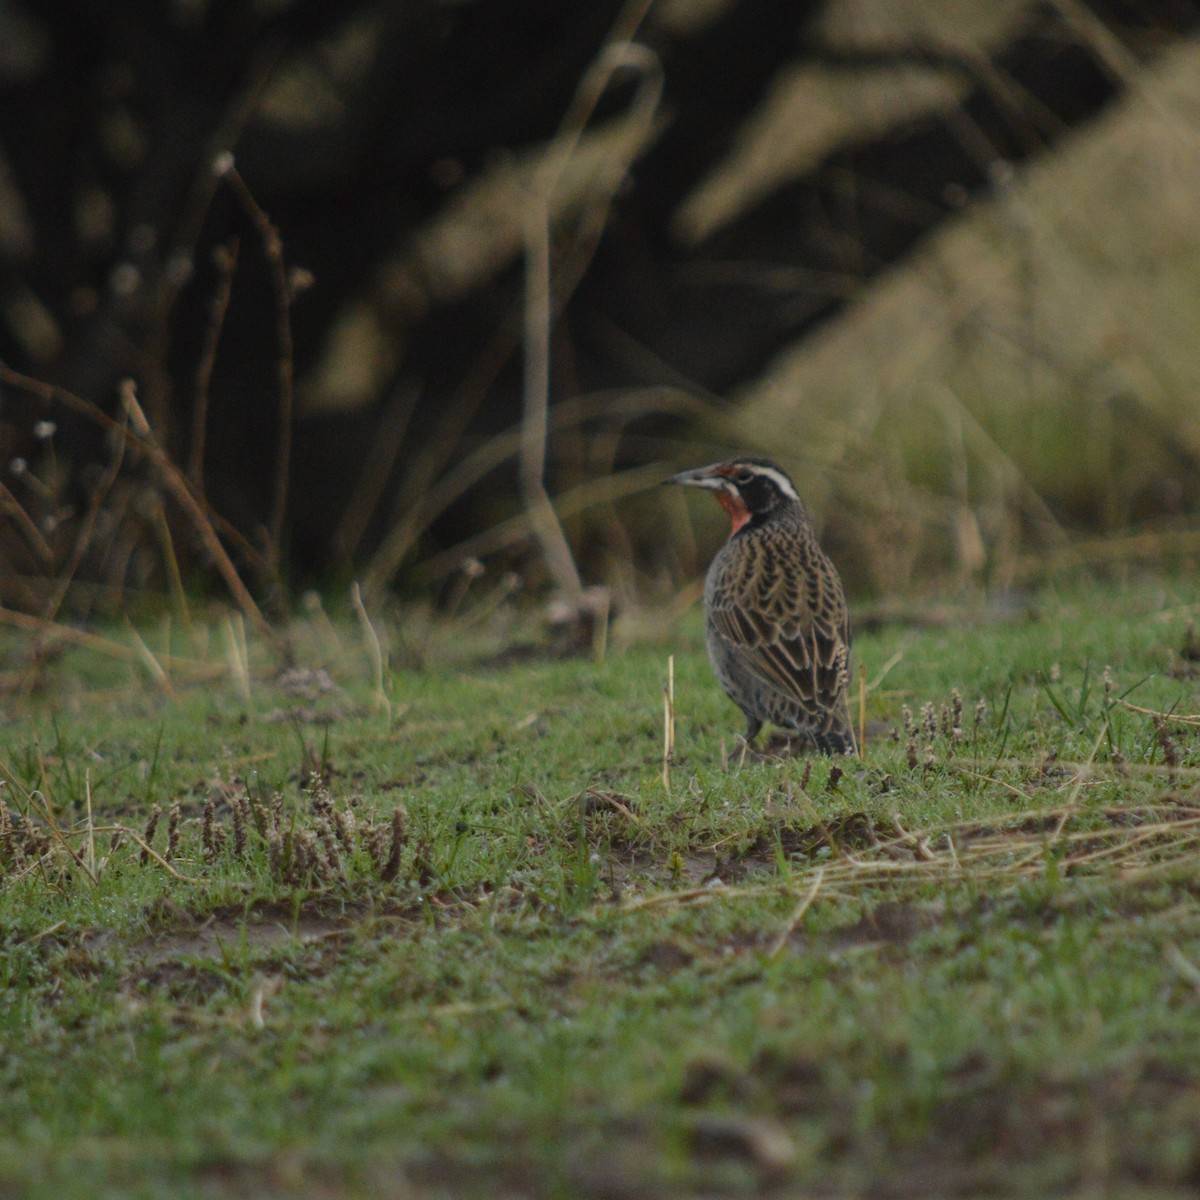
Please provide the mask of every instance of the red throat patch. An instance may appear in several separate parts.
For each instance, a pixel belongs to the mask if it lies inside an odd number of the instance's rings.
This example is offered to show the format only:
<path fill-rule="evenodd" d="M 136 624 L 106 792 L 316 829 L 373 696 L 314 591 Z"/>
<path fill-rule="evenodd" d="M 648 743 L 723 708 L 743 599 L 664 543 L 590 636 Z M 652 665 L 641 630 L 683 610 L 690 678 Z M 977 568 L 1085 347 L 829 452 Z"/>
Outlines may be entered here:
<path fill-rule="evenodd" d="M 732 525 L 731 536 L 740 530 L 750 519 L 750 511 L 739 494 L 722 489 L 716 492 L 716 498 L 722 506 L 730 515 Z"/>

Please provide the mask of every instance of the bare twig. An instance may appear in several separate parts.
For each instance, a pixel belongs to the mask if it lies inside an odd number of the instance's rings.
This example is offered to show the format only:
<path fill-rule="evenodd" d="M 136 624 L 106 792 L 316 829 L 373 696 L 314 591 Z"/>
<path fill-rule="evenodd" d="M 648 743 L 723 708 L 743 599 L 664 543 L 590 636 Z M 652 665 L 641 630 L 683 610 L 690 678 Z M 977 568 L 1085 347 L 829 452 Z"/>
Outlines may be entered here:
<path fill-rule="evenodd" d="M 173 319 L 181 293 L 192 277 L 196 248 L 226 161 L 232 162 L 232 152 L 272 75 L 273 67 L 284 46 L 283 40 L 275 35 L 263 38 L 239 76 L 239 83 L 196 161 L 196 169 L 173 225 L 173 238 L 161 284 L 156 293 L 153 325 L 148 338 L 146 360 L 157 365 L 165 362 L 173 331 Z M 164 428 L 167 417 L 164 393 L 150 397 L 150 406 L 158 427 Z"/>
<path fill-rule="evenodd" d="M 201 884 L 205 882 L 202 878 L 186 875 L 179 871 L 142 838 L 141 834 L 129 827 L 122 824 L 95 827 L 94 833 L 107 833 L 118 832 L 122 833 L 138 846 L 147 857 L 153 860 L 173 877 L 182 882 L 190 884 Z"/>
<path fill-rule="evenodd" d="M 80 528 L 70 557 L 57 577 L 55 590 L 48 601 L 43 615 L 49 621 L 53 621 L 57 616 L 92 539 L 101 510 L 118 478 L 124 458 L 126 443 L 125 438 L 117 438 L 112 448 L 112 461 L 92 493 L 86 514 Z"/>
<path fill-rule="evenodd" d="M 1157 721 L 1170 722 L 1191 726 L 1200 726 L 1200 715 L 1192 714 L 1187 715 L 1161 711 L 1139 706 L 1123 699 L 1119 699 L 1115 702 L 1131 711 L 1148 716 Z"/>
<path fill-rule="evenodd" d="M 55 554 L 35 523 L 15 496 L 4 484 L 0 481 L 0 511 L 12 518 L 28 544 L 44 566 L 52 566 Z"/>
<path fill-rule="evenodd" d="M 278 355 L 279 414 L 274 496 L 269 523 L 269 550 L 272 573 L 277 575 L 282 551 L 283 528 L 289 491 L 294 419 L 294 350 L 290 315 L 292 295 L 279 232 L 253 196 L 240 173 L 232 163 L 224 176 L 258 231 L 270 271 L 276 304 L 276 335 Z"/>
<path fill-rule="evenodd" d="M 48 405 L 60 404 L 93 422 L 145 455 L 158 471 L 166 488 L 189 520 L 238 606 L 257 628 L 268 637 L 277 651 L 287 656 L 290 652 L 286 642 L 265 619 L 221 542 L 202 503 L 193 492 L 186 477 L 152 436 L 152 430 L 137 400 L 134 385 L 127 379 L 120 390 L 130 425 L 114 419 L 93 403 L 63 388 L 49 384 L 14 370 L 0 360 L 0 381 L 35 396 Z"/>
<path fill-rule="evenodd" d="M 219 273 L 217 287 L 211 302 L 209 319 L 195 376 L 191 441 L 187 474 L 198 495 L 204 495 L 203 470 L 211 379 L 220 338 L 228 309 L 239 255 L 240 239 L 233 235 L 226 245 L 214 251 Z"/>

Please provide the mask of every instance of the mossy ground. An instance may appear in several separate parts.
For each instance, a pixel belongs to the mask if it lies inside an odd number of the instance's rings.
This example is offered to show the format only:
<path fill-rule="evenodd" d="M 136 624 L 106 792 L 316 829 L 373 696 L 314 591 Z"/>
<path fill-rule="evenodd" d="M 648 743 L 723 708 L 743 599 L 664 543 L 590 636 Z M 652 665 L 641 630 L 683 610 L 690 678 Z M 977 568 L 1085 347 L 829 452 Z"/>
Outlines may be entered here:
<path fill-rule="evenodd" d="M 936 625 L 896 622 L 859 633 L 869 735 L 862 763 L 740 755 L 740 718 L 710 677 L 695 612 L 657 640 L 592 659 L 481 658 L 445 627 L 428 644 L 399 625 L 381 695 L 355 627 L 312 623 L 300 631 L 301 672 L 279 677 L 253 646 L 247 675 L 224 651 L 224 635 L 140 630 L 147 652 L 126 660 L 76 646 L 43 663 L 31 690 L 25 641 L 5 642 L 6 722 L 0 737 L 0 795 L 21 819 L 0 846 L 0 1190 L 25 1195 L 627 1196 L 688 1195 L 1190 1195 L 1200 1177 L 1200 758 L 1196 666 L 1182 651 L 1197 605 L 1188 580 L 1053 588 L 1009 607 L 983 604 Z M 663 686 L 674 655 L 676 757 L 663 779 Z M 139 843 L 154 805 L 163 811 L 147 854 Z"/>

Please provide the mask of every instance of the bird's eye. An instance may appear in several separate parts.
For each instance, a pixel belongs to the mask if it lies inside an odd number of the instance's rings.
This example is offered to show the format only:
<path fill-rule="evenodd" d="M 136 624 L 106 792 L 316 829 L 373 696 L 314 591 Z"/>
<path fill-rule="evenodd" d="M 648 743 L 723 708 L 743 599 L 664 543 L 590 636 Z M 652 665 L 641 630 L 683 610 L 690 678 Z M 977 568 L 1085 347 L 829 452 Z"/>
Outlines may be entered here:
<path fill-rule="evenodd" d="M 743 469 L 737 473 L 734 480 L 737 485 L 742 486 L 749 484 L 755 476 L 750 470 Z"/>

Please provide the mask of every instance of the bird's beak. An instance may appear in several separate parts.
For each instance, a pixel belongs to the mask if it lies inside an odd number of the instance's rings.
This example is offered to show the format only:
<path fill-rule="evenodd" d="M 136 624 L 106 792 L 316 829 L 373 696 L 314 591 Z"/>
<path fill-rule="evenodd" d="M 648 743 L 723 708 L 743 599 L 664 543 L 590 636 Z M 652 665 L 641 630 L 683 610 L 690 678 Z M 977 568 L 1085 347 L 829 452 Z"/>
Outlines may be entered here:
<path fill-rule="evenodd" d="M 700 487 L 712 490 L 722 490 L 728 487 L 727 479 L 716 473 L 714 466 L 707 466 L 678 473 L 664 480 L 663 484 L 675 484 Z"/>

